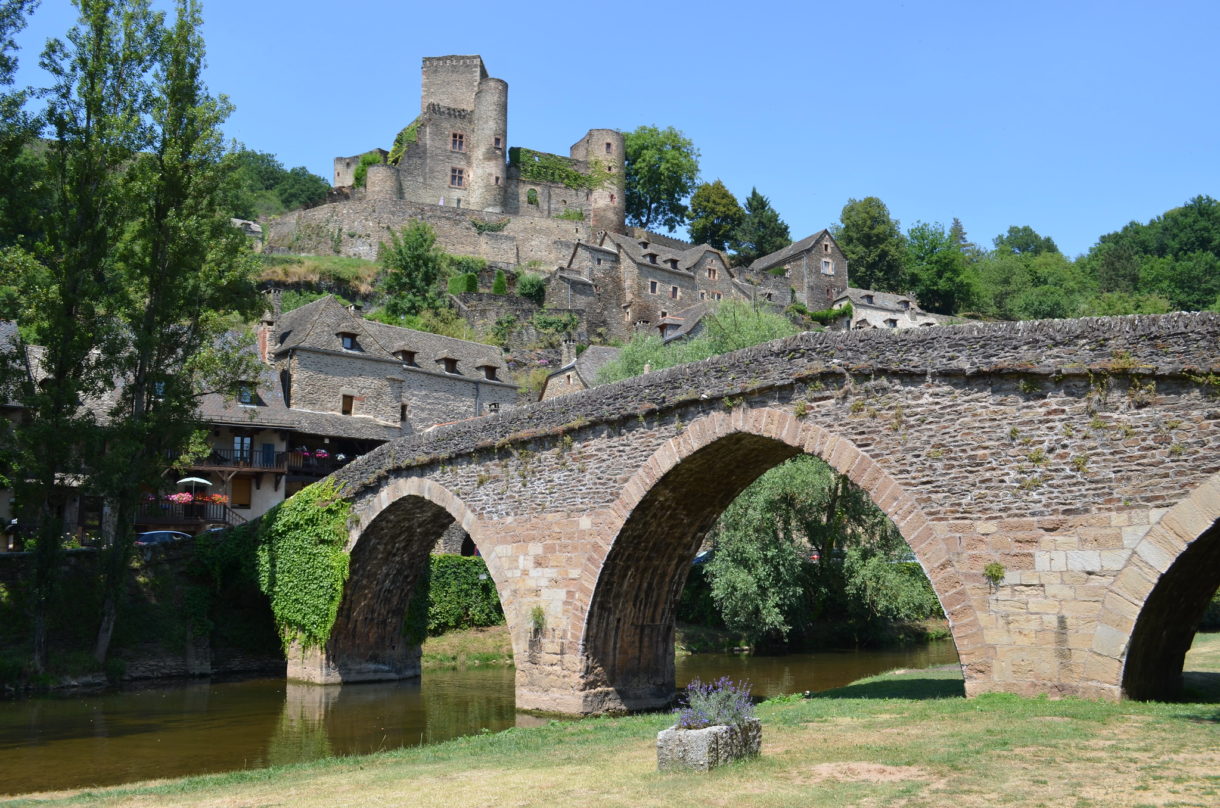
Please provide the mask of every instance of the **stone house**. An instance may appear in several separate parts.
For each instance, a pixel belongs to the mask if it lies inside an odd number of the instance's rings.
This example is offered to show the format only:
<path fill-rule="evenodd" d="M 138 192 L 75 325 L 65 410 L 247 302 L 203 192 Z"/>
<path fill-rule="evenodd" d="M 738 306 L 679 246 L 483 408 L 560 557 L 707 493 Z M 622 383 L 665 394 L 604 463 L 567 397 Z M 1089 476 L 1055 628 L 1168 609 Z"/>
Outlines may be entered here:
<path fill-rule="evenodd" d="M 597 385 L 597 374 L 603 366 L 618 356 L 619 348 L 604 346 L 590 346 L 577 356 L 567 359 L 558 369 L 547 376 L 542 389 L 539 400 L 545 400 L 591 388 Z"/>
<path fill-rule="evenodd" d="M 848 288 L 834 300 L 832 308 L 844 308 L 850 303 L 852 313 L 849 321 L 845 321 L 837 326 L 845 329 L 885 328 L 903 329 L 932 326 L 949 323 L 953 318 L 922 311 L 914 295 L 879 292 L 868 290 Z"/>
<path fill-rule="evenodd" d="M 759 288 L 759 296 L 784 306 L 797 301 L 812 311 L 828 309 L 848 289 L 848 262 L 834 238 L 828 230 L 824 229 L 780 250 L 755 260 L 748 269 L 748 275 Z"/>
<path fill-rule="evenodd" d="M 518 388 L 503 377 L 507 367 L 500 348 L 368 321 L 329 296 L 285 314 L 266 318 L 257 330 L 257 350 L 262 361 L 258 377 L 241 381 L 231 395 L 207 394 L 200 401 L 199 417 L 208 426 L 207 449 L 201 455 L 179 458 L 168 474 L 168 487 L 213 497 L 214 502 L 179 502 L 152 494 L 139 513 L 137 530 L 176 529 L 192 533 L 208 525 L 238 524 L 259 516 L 300 489 L 389 440 L 423 431 L 437 424 L 501 411 L 515 406 Z M 103 508 L 99 498 L 89 496 L 83 478 L 64 515 L 66 523 L 92 533 L 100 528 Z M 0 518 L 11 519 L 10 491 L 0 491 Z M 174 486 L 174 480 L 194 477 L 206 482 Z M 105 402 L 92 402 L 91 407 L 106 409 Z"/>

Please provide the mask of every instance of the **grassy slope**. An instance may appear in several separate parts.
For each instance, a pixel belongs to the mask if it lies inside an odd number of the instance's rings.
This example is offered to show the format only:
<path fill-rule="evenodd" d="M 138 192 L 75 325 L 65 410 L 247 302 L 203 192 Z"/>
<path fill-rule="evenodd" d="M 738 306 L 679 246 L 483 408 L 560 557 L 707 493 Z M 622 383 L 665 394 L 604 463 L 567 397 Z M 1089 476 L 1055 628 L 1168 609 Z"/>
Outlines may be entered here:
<path fill-rule="evenodd" d="M 659 775 L 655 769 L 654 733 L 671 721 L 665 714 L 561 723 L 368 756 L 71 795 L 47 795 L 0 805 L 203 806 L 351 806 L 416 804 L 526 806 L 566 804 L 624 806 L 843 806 L 854 805 L 955 806 L 1120 806 L 1220 804 L 1220 711 L 1215 704 L 1157 704 L 1031 699 L 996 694 L 965 701 L 955 670 L 907 671 L 868 679 L 812 699 L 778 700 L 760 706 L 764 729 L 764 757 L 704 775 Z M 1220 677 L 1220 635 L 1200 635 L 1187 668 L 1209 667 Z"/>

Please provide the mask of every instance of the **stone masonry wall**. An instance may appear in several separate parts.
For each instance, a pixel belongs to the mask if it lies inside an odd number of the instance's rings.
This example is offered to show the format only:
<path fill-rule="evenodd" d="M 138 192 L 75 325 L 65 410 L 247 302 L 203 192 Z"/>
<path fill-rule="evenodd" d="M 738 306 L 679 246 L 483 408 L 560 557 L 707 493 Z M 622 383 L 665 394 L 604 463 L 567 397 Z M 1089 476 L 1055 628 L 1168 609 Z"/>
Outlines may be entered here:
<path fill-rule="evenodd" d="M 518 702 L 523 706 L 579 712 L 659 704 L 672 690 L 672 672 L 648 668 L 673 642 L 665 628 L 670 586 L 660 579 L 639 589 L 658 569 L 684 569 L 702 530 L 751 475 L 802 451 L 820 456 L 865 489 L 898 526 L 931 579 L 950 620 L 971 693 L 998 690 L 1115 697 L 1121 685 L 1127 641 L 1144 598 L 1183 547 L 1220 518 L 1220 401 L 1216 399 L 1220 316 L 1203 314 L 947 327 L 920 331 L 807 334 L 386 444 L 337 473 L 361 519 L 351 541 L 378 541 L 376 514 L 404 496 L 429 501 L 447 510 L 478 543 L 503 599 L 518 661 Z M 1004 578 L 993 586 L 982 572 L 990 562 L 1004 565 Z M 531 610 L 542 605 L 546 629 L 532 629 Z M 649 532 L 658 519 L 672 519 L 663 535 Z"/>

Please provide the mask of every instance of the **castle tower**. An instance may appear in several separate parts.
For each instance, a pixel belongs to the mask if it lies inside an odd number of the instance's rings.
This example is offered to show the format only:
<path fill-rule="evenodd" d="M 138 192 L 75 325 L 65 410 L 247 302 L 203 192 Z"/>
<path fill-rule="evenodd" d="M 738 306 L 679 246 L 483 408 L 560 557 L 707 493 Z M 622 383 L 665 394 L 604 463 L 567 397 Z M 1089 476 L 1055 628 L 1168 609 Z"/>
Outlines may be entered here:
<path fill-rule="evenodd" d="M 499 213 L 504 211 L 507 181 L 505 157 L 508 146 L 507 135 L 508 83 L 501 79 L 486 77 L 480 80 L 474 102 L 474 129 L 470 152 L 471 179 L 470 184 L 471 208 Z"/>
<path fill-rule="evenodd" d="M 593 171 L 599 166 L 610 174 L 609 181 L 591 191 L 590 200 L 590 227 L 595 232 L 602 230 L 620 233 L 625 233 L 625 179 L 624 170 L 625 146 L 623 133 L 609 129 L 591 129 L 582 139 L 572 146 L 570 152 L 572 158 L 586 162 Z"/>
<path fill-rule="evenodd" d="M 421 113 L 428 111 L 429 103 L 462 110 L 473 110 L 480 81 L 489 76 L 479 55 L 451 55 L 436 57 L 426 57 L 422 59 Z"/>

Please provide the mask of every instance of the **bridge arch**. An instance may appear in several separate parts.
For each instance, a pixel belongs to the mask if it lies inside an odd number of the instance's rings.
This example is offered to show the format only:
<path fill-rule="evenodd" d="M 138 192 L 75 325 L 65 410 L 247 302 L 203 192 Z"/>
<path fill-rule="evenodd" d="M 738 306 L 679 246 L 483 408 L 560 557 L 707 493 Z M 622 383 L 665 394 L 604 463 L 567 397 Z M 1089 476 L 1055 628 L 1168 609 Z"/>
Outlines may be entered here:
<path fill-rule="evenodd" d="M 355 502 L 345 549 L 349 556 L 349 574 L 328 642 L 320 649 L 293 649 L 289 661 L 288 678 L 307 682 L 326 683 L 386 680 L 412 677 L 420 674 L 420 651 L 418 643 L 402 634 L 402 621 L 421 573 L 427 566 L 430 551 L 446 528 L 457 521 L 478 547 L 486 547 L 485 528 L 475 512 L 446 486 L 421 477 L 398 477 L 382 485 L 375 494 Z M 498 593 L 504 593 L 502 569 L 497 557 L 484 557 Z"/>
<path fill-rule="evenodd" d="M 1184 660 L 1209 600 L 1220 585 L 1220 473 L 1216 473 L 1165 512 L 1147 529 L 1134 524 L 1128 530 L 1146 530 L 1104 598 L 1092 649 L 1096 655 L 1097 679 L 1121 682 L 1122 695 L 1138 699 L 1171 699 L 1179 694 Z"/>
<path fill-rule="evenodd" d="M 584 712 L 650 708 L 668 703 L 674 693 L 674 612 L 690 563 L 704 537 L 724 509 L 758 476 L 786 460 L 803 453 L 819 457 L 860 487 L 896 525 L 927 574 L 946 614 L 968 678 L 973 666 L 987 665 L 987 649 L 982 645 L 979 620 L 964 583 L 950 559 L 950 552 L 911 493 L 861 448 L 821 426 L 777 409 L 739 407 L 728 413 L 714 413 L 695 420 L 680 435 L 665 442 L 631 478 L 612 507 L 620 526 L 604 559 L 589 559 L 585 576 L 596 579 L 583 629 Z"/>

